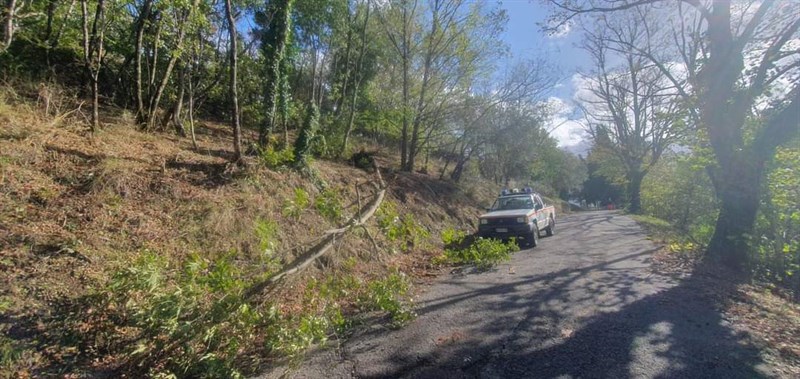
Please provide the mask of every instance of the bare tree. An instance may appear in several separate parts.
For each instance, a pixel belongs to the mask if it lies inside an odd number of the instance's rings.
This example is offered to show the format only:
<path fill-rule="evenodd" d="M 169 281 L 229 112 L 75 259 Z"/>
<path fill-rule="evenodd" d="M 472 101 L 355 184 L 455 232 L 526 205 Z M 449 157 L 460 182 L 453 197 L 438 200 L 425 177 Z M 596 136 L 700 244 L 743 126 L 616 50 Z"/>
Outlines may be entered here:
<path fill-rule="evenodd" d="M 237 47 L 237 35 L 235 19 L 232 8 L 232 0 L 225 0 L 225 10 L 228 23 L 230 46 L 229 50 L 230 68 L 230 78 L 229 89 L 231 100 L 232 114 L 232 118 L 231 122 L 233 131 L 234 156 L 233 160 L 238 163 L 241 159 L 242 150 L 241 143 L 241 129 L 239 111 L 237 84 L 237 62 L 238 58 Z"/>
<path fill-rule="evenodd" d="M 163 95 L 169 82 L 172 72 L 182 55 L 183 45 L 187 29 L 189 28 L 192 21 L 192 15 L 199 5 L 199 0 L 193 0 L 192 3 L 186 5 L 186 7 L 179 7 L 175 10 L 177 18 L 177 35 L 174 50 L 170 55 L 169 59 L 154 93 L 151 93 L 149 104 L 146 115 L 146 122 L 143 126 L 147 129 L 154 129 L 156 122 L 156 115 Z M 152 71 L 151 82 L 155 83 L 157 62 L 154 56 L 154 63 L 152 67 Z"/>
<path fill-rule="evenodd" d="M 366 49 L 369 43 L 367 34 L 367 30 L 370 14 L 370 10 L 372 5 L 370 0 L 364 5 L 365 11 L 363 25 L 361 29 L 360 43 L 361 43 L 355 67 L 352 92 L 350 103 L 348 120 L 343 141 L 342 146 L 339 152 L 341 154 L 347 150 L 349 139 L 353 129 L 354 125 L 356 106 L 358 98 L 358 94 L 361 83 L 364 76 L 363 69 L 363 65 Z M 342 98 L 346 92 L 343 87 Z"/>
<path fill-rule="evenodd" d="M 623 18 L 617 17 L 597 30 L 585 30 L 584 48 L 593 59 L 592 71 L 583 75 L 584 87 L 576 100 L 586 119 L 586 128 L 595 143 L 601 136 L 610 143 L 609 149 L 624 167 L 627 184 L 628 208 L 633 213 L 639 213 L 641 209 L 640 191 L 642 182 L 647 173 L 658 161 L 666 149 L 680 136 L 682 121 L 677 110 L 678 101 L 676 90 L 659 69 L 646 58 L 632 50 L 630 46 L 640 45 L 640 40 L 646 37 L 646 23 L 628 22 Z"/>
<path fill-rule="evenodd" d="M 136 115 L 138 123 L 144 123 L 146 119 L 146 111 L 144 105 L 144 98 L 142 72 L 142 60 L 145 30 L 150 17 L 153 0 L 144 0 L 141 7 L 134 27 L 135 31 L 134 57 L 135 61 L 135 74 L 136 94 L 135 92 L 137 112 Z"/>
<path fill-rule="evenodd" d="M 677 2 L 658 0 L 594 0 L 581 2 L 550 0 L 557 8 L 554 26 L 558 27 L 582 14 L 619 12 L 628 9 L 636 11 L 647 5 L 659 5 L 664 28 L 648 31 L 644 44 L 631 44 L 625 41 L 616 41 L 651 61 L 674 85 L 687 104 L 693 121 L 706 135 L 717 162 L 707 168 L 721 206 L 714 234 L 707 249 L 708 257 L 740 270 L 747 268 L 748 256 L 747 235 L 754 225 L 759 206 L 766 163 L 772 159 L 778 146 L 800 135 L 800 50 L 795 43 L 800 36 L 800 3 L 793 1 L 718 1 L 684 0 Z M 675 75 L 675 62 L 680 62 L 686 74 L 686 82 Z M 758 120 L 758 125 L 747 125 L 747 120 Z M 601 23 L 613 17 L 600 17 Z"/>
<path fill-rule="evenodd" d="M 89 14 L 87 0 L 81 0 L 83 36 L 83 48 L 84 62 L 91 85 L 92 97 L 92 105 L 91 130 L 93 132 L 99 129 L 99 90 L 98 88 L 99 76 L 102 67 L 105 54 L 104 46 L 105 28 L 105 0 L 98 0 L 95 9 L 90 33 L 89 28 Z"/>

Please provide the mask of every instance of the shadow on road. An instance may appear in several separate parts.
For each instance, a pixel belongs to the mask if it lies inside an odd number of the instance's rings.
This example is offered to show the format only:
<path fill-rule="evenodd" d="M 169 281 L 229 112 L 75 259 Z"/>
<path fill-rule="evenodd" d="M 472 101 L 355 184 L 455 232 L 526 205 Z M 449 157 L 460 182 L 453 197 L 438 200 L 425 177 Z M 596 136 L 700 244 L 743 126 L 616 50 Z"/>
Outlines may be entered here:
<path fill-rule="evenodd" d="M 598 213 L 571 224 L 569 235 L 561 238 L 579 242 L 621 229 L 638 236 L 638 240 L 619 238 L 603 248 L 616 251 L 603 261 L 518 278 L 512 282 L 482 287 L 454 279 L 450 284 L 466 290 L 454 295 L 430 299 L 419 311 L 420 319 L 450 309 L 463 314 L 462 338 L 456 343 L 445 343 L 422 355 L 417 349 L 396 349 L 385 361 L 392 361 L 392 369 L 378 373 L 362 372 L 357 377 L 515 377 L 519 378 L 584 377 L 623 378 L 644 377 L 667 378 L 752 378 L 770 375 L 757 368 L 762 362 L 758 349 L 749 344 L 747 336 L 733 331 L 717 309 L 726 294 L 733 290 L 734 283 L 725 284 L 728 288 L 719 288 L 720 282 L 698 273 L 680 282 L 654 273 L 649 268 L 650 258 L 655 249 L 642 238 L 640 230 L 628 218 L 608 213 Z M 561 252 L 577 262 L 582 262 L 596 252 L 591 251 Z M 493 312 L 491 322 L 470 317 L 473 307 L 477 313 L 477 307 Z M 428 336 L 414 341 L 403 341 L 408 346 L 433 338 Z"/>

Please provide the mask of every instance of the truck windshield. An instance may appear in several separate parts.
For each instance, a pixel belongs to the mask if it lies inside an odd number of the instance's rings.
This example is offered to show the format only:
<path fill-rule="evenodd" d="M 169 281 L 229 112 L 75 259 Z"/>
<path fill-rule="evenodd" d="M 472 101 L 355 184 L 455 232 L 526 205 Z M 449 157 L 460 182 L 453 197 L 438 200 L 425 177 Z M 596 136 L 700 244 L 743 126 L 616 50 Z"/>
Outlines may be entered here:
<path fill-rule="evenodd" d="M 529 209 L 533 209 L 534 204 L 530 196 L 518 196 L 516 197 L 511 197 L 499 198 L 495 201 L 490 210 L 494 211 L 501 210 Z"/>

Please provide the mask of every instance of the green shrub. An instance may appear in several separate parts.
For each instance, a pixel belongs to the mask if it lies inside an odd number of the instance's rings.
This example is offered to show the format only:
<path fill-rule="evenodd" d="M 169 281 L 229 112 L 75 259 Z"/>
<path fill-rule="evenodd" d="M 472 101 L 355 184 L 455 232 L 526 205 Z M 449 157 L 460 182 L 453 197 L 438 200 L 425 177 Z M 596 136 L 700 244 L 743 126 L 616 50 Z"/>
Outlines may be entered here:
<path fill-rule="evenodd" d="M 702 157 L 688 156 L 666 156 L 660 161 L 645 178 L 642 185 L 641 197 L 643 213 L 668 222 L 675 231 L 673 237 L 687 240 L 698 246 L 704 246 L 710 240 L 718 211 L 718 206 L 710 179 L 705 170 L 705 162 Z"/>
<path fill-rule="evenodd" d="M 295 188 L 294 193 L 293 199 L 288 200 L 284 202 L 283 208 L 282 212 L 285 217 L 290 217 L 295 219 L 299 219 L 303 211 L 309 207 L 310 203 L 310 197 L 308 193 L 301 188 Z"/>
<path fill-rule="evenodd" d="M 376 280 L 369 283 L 367 292 L 361 298 L 359 302 L 364 309 L 371 310 L 378 310 L 388 312 L 392 319 L 394 325 L 398 327 L 408 323 L 416 317 L 410 297 L 410 293 L 412 285 L 410 280 L 405 274 L 395 271 L 384 279 Z"/>
<path fill-rule="evenodd" d="M 398 212 L 394 203 L 385 200 L 378 210 L 376 215 L 376 219 L 381 230 L 388 240 L 394 242 L 398 242 L 402 251 L 407 252 L 416 247 L 420 246 L 424 241 L 430 237 L 429 232 L 416 221 L 412 214 L 407 214 L 401 217 Z"/>
<path fill-rule="evenodd" d="M 451 228 L 447 228 L 442 231 L 441 236 L 443 243 L 446 247 L 449 246 L 461 244 L 467 236 L 467 233 L 463 231 Z"/>
<path fill-rule="evenodd" d="M 325 342 L 327 339 L 327 332 L 330 328 L 330 323 L 325 317 L 309 314 L 304 314 L 293 318 L 285 319 L 281 319 L 279 315 L 272 317 L 275 321 L 271 323 L 267 331 L 265 343 L 269 350 L 292 358 L 297 358 L 311 346 L 316 343 Z"/>
<path fill-rule="evenodd" d="M 277 257 L 275 256 L 277 244 L 278 228 L 278 224 L 273 220 L 256 219 L 254 229 L 258 242 L 259 249 L 258 253 L 258 257 L 261 264 L 267 266 L 271 271 L 278 269 L 278 264 Z"/>
<path fill-rule="evenodd" d="M 294 162 L 294 151 L 290 148 L 285 148 L 277 151 L 271 144 L 265 148 L 259 150 L 259 157 L 266 167 L 273 169 L 284 167 L 290 165 Z"/>
<path fill-rule="evenodd" d="M 121 347 L 129 359 L 140 362 L 160 363 L 149 367 L 160 367 L 149 375 L 171 375 L 195 377 L 238 377 L 233 363 L 240 349 L 253 343 L 254 332 L 264 319 L 262 313 L 243 300 L 242 294 L 246 286 L 242 272 L 233 265 L 232 255 L 227 255 L 215 260 L 208 260 L 194 253 L 182 265 L 179 270 L 171 270 L 168 261 L 163 257 L 152 252 L 145 252 L 137 261 L 115 273 L 102 293 L 107 297 L 106 311 L 113 315 L 109 320 L 122 320 L 129 333 L 135 333 L 138 342 Z"/>
<path fill-rule="evenodd" d="M 315 207 L 322 217 L 330 222 L 335 223 L 341 220 L 343 216 L 343 209 L 341 201 L 337 193 L 330 189 L 325 189 L 320 195 L 315 198 Z"/>
<path fill-rule="evenodd" d="M 484 269 L 491 267 L 501 262 L 510 260 L 512 253 L 518 251 L 519 247 L 514 239 L 507 243 L 494 239 L 487 239 L 479 237 L 470 244 L 465 247 L 460 247 L 446 248 L 443 256 L 436 260 L 451 262 L 457 264 L 472 264 L 479 268 Z M 448 245 L 461 245 L 464 241 L 466 234 L 461 235 L 457 234 L 447 234 L 449 241 Z"/>

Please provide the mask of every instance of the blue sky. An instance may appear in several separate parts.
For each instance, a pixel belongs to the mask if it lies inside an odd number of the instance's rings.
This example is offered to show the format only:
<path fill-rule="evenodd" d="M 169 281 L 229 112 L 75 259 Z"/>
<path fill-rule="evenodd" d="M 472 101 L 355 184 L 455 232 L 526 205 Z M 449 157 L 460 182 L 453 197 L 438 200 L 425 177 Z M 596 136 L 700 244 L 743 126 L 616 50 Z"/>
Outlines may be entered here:
<path fill-rule="evenodd" d="M 560 85 L 551 94 L 555 101 L 560 101 L 566 113 L 554 118 L 552 128 L 556 128 L 551 134 L 559 140 L 562 146 L 573 145 L 580 142 L 579 134 L 580 126 L 576 122 L 570 121 L 567 115 L 575 89 L 573 85 L 573 75 L 586 65 L 589 58 L 576 44 L 580 41 L 580 32 L 574 29 L 560 36 L 549 36 L 542 32 L 540 24 L 546 20 L 549 11 L 540 1 L 518 0 L 505 0 L 500 2 L 502 8 L 508 12 L 509 20 L 503 38 L 510 48 L 514 59 L 535 58 L 544 57 L 556 67 L 561 77 Z"/>

